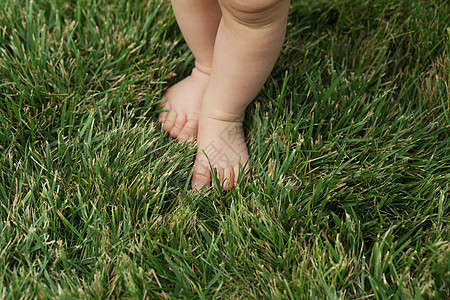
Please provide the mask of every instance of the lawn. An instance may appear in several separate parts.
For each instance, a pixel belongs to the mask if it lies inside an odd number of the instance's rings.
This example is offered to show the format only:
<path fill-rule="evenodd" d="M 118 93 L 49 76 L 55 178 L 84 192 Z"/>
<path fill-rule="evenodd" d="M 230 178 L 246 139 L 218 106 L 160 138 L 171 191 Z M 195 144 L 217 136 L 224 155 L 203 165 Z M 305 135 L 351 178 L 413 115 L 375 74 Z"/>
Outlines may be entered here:
<path fill-rule="evenodd" d="M 166 88 L 188 74 L 194 60 L 183 40 L 167 1 L 117 0 L 1 0 L 0 15 L 0 298 L 101 298 L 300 299 L 308 298 L 353 299 L 444 299 L 450 294 L 450 86 L 450 1 L 413 0 L 292 0 L 286 40 L 279 60 L 265 86 L 247 110 L 245 128 L 251 163 L 249 173 L 239 180 L 237 189 L 227 192 L 212 188 L 197 194 L 190 190 L 195 145 L 180 143 L 166 135 L 157 120 L 158 102 Z"/>

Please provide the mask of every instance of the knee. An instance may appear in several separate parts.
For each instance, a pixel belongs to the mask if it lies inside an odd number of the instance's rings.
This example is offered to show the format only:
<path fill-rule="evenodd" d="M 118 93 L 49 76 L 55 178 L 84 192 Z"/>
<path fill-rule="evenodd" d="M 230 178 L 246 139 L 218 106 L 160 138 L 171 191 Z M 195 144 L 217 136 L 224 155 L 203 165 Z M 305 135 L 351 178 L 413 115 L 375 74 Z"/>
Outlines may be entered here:
<path fill-rule="evenodd" d="M 223 11 L 224 9 L 238 22 L 251 27 L 264 27 L 274 22 L 287 15 L 287 10 L 289 6 L 289 0 L 219 0 Z"/>

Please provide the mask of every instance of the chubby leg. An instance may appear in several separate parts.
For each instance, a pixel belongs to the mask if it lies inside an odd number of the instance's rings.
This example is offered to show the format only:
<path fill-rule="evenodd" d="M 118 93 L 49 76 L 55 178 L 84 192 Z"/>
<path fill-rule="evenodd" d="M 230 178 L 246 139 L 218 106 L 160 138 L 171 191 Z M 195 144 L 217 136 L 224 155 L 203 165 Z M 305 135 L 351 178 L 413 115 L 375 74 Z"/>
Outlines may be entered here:
<path fill-rule="evenodd" d="M 160 113 L 159 118 L 160 122 L 164 124 L 164 130 L 180 140 L 191 140 L 196 138 L 197 132 L 199 114 L 201 107 L 202 99 L 208 83 L 211 71 L 215 41 L 218 28 L 222 13 L 217 0 L 172 0 L 172 5 L 178 24 L 189 47 L 193 53 L 196 61 L 195 66 L 190 75 L 167 90 L 163 96 L 164 100 L 161 105 L 161 108 L 170 111 Z"/>
<path fill-rule="evenodd" d="M 222 11 L 222 17 L 216 39 L 212 69 L 208 86 L 204 96 L 199 120 L 198 143 L 198 151 L 195 163 L 192 185 L 196 191 L 208 184 L 211 178 L 210 165 L 216 169 L 224 189 L 229 189 L 235 186 L 239 172 L 239 165 L 245 165 L 248 159 L 248 154 L 243 131 L 243 119 L 246 108 L 260 90 L 267 79 L 277 59 L 284 39 L 289 5 L 289 0 L 218 0 Z"/>

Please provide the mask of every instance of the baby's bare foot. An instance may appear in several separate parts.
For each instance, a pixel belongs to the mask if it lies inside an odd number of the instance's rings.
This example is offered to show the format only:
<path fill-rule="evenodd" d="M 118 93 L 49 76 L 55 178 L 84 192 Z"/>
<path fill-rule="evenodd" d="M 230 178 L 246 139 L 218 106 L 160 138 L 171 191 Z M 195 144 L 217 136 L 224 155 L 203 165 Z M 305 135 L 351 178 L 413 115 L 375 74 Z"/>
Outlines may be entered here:
<path fill-rule="evenodd" d="M 239 173 L 246 165 L 248 158 L 248 151 L 245 142 L 243 127 L 243 118 L 236 119 L 229 121 L 224 118 L 215 118 L 207 116 L 202 112 L 199 122 L 198 140 L 198 150 L 194 166 L 194 170 L 191 184 L 194 190 L 198 191 L 204 186 L 208 187 L 212 178 L 211 171 L 211 167 L 217 171 L 217 175 L 224 190 L 233 189 L 236 185 Z"/>
<path fill-rule="evenodd" d="M 159 107 L 169 112 L 163 112 L 159 114 L 159 121 L 164 125 L 163 127 L 166 132 L 170 133 L 172 137 L 176 138 L 181 141 L 193 141 L 197 136 L 198 126 L 198 122 L 203 96 L 209 80 L 210 69 L 197 65 L 192 71 L 191 75 L 169 88 L 163 96 L 164 100 Z"/>

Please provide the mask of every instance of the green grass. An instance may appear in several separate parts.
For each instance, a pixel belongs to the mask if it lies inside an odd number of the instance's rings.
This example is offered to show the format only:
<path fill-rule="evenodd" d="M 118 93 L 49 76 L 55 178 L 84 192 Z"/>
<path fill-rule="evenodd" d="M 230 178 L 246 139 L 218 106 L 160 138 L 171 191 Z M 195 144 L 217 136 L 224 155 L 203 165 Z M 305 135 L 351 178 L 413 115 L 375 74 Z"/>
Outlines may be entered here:
<path fill-rule="evenodd" d="M 194 61 L 182 39 L 167 1 L 84 0 L 78 1 L 38 0 L 2 0 L 0 7 L 0 298 L 27 298 L 268 298 L 283 299 L 312 298 L 379 299 L 446 298 L 450 292 L 449 190 L 450 182 L 450 5 L 449 1 L 389 0 L 368 0 L 292 1 L 285 46 L 270 79 L 247 111 L 246 127 L 251 163 L 251 173 L 239 181 L 237 189 L 227 192 L 213 190 L 194 195 L 188 188 L 195 148 L 169 139 L 157 121 L 157 104 L 164 90 L 188 73 Z"/>

